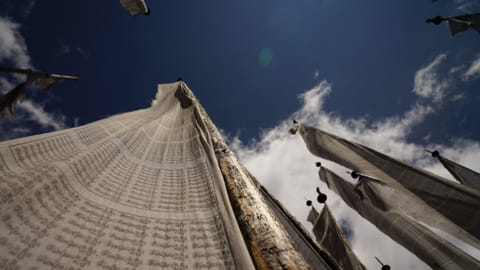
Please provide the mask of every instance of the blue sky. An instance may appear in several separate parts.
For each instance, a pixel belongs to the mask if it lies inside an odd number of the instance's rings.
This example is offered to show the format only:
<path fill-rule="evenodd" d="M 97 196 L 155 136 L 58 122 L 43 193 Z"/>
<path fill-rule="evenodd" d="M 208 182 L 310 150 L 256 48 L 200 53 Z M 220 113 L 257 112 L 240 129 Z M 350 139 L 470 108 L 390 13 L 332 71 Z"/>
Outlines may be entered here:
<path fill-rule="evenodd" d="M 408 107 L 414 98 L 412 78 L 416 70 L 442 53 L 448 55 L 446 62 L 450 65 L 468 64 L 478 55 L 479 35 L 473 31 L 462 33 L 451 40 L 446 25 L 437 26 L 424 23 L 425 19 L 433 16 L 462 14 L 456 1 L 404 3 L 407 1 L 329 1 L 325 0 L 271 1 L 209 1 L 205 2 L 181 1 L 148 1 L 152 15 L 133 18 L 115 1 L 3 1 L 0 15 L 21 25 L 19 31 L 25 41 L 31 65 L 42 70 L 77 75 L 82 81 L 62 83 L 47 95 L 38 95 L 38 100 L 45 103 L 45 110 L 61 113 L 67 117 L 66 126 L 71 126 L 76 117 L 83 124 L 120 112 L 129 111 L 148 106 L 155 93 L 157 83 L 174 81 L 181 76 L 195 92 L 219 127 L 230 133 L 239 134 L 243 140 L 258 137 L 259 129 L 272 127 L 299 107 L 297 96 L 324 78 L 334 84 L 335 90 L 329 98 L 328 110 L 348 117 L 366 115 L 374 119 L 396 113 Z M 461 85 L 459 91 L 468 93 L 458 117 L 472 121 L 475 119 L 475 87 L 476 83 Z M 466 130 L 455 117 L 450 116 L 433 128 L 448 133 L 461 129 L 461 134 L 469 133 L 473 137 L 480 137 L 480 129 Z M 259 61 L 261 50 L 267 48 L 272 53 L 271 62 L 266 65 Z M 478 8 L 478 2 L 471 9 Z"/>
<path fill-rule="evenodd" d="M 285 203 L 298 218 L 305 221 L 307 210 L 289 199 L 291 191 L 285 183 L 278 185 L 278 180 L 290 172 L 271 174 L 277 165 L 283 163 L 294 172 L 310 171 L 303 176 L 312 180 L 299 184 L 298 198 L 315 195 L 314 188 L 317 184 L 315 167 L 289 166 L 295 162 L 313 164 L 314 160 L 297 138 L 286 137 L 287 121 L 297 118 L 371 146 L 418 165 L 443 173 L 441 168 L 421 155 L 423 147 L 435 147 L 478 170 L 480 131 L 478 123 L 480 96 L 480 34 L 471 30 L 451 38 L 446 24 L 436 25 L 424 23 L 425 19 L 439 15 L 449 16 L 480 12 L 480 0 L 403 1 L 311 0 L 220 1 L 170 1 L 146 0 L 152 12 L 149 16 L 130 17 L 117 1 L 3 0 L 0 4 L 0 65 L 32 67 L 50 72 L 79 76 L 79 82 L 62 82 L 46 94 L 34 88 L 29 90 L 27 102 L 18 107 L 16 119 L 0 119 L 0 140 L 19 137 L 85 124 L 115 114 L 148 107 L 156 92 L 156 84 L 171 82 L 180 77 L 189 85 L 219 128 L 230 136 L 230 142 L 250 170 Z M 425 269 L 411 255 L 395 256 L 398 247 L 386 240 L 385 245 L 377 253 L 410 269 Z M 331 207 L 334 214 L 353 224 L 358 220 L 336 200 Z M 5 91 L 18 80 L 1 75 L 0 90 Z M 354 238 L 360 230 L 353 228 L 353 242 L 358 252 L 362 250 L 361 238 Z M 366 265 L 376 265 L 372 254 L 359 254 Z M 368 231 L 363 223 L 356 227 Z"/>

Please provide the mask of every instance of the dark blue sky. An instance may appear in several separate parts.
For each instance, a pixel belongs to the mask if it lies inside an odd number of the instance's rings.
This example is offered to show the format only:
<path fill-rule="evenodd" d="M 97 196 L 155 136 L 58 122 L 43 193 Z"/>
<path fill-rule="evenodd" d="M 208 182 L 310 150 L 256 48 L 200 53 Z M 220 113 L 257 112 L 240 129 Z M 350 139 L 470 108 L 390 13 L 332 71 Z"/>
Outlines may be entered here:
<path fill-rule="evenodd" d="M 58 112 L 68 116 L 70 126 L 76 117 L 83 124 L 114 114 L 147 107 L 155 94 L 157 84 L 175 81 L 180 76 L 190 86 L 217 125 L 231 134 L 238 134 L 244 141 L 257 137 L 260 130 L 273 126 L 299 108 L 298 95 L 323 80 L 333 83 L 333 91 L 325 105 L 325 109 L 345 117 L 369 116 L 372 120 L 406 111 L 418 97 L 412 92 L 415 72 L 430 63 L 439 54 L 447 54 L 447 58 L 442 65 L 448 74 L 448 67 L 463 65 L 468 66 L 480 52 L 480 34 L 473 31 L 458 34 L 452 39 L 445 24 L 438 26 L 424 23 L 425 19 L 439 15 L 447 16 L 463 14 L 452 1 L 364 1 L 302 0 L 224 1 L 147 0 L 152 15 L 133 18 L 123 9 L 118 1 L 75 1 L 37 0 L 27 16 L 25 10 L 32 1 L 4 0 L 0 7 L 0 14 L 21 24 L 20 31 L 25 40 L 33 65 L 42 70 L 79 76 L 81 81 L 58 84 L 49 95 L 35 94 L 34 98 L 46 104 L 45 110 Z M 480 130 L 478 126 L 479 80 L 470 83 L 455 82 L 454 88 L 466 96 L 459 102 L 442 104 L 438 113 L 430 117 L 428 123 L 411 135 L 415 141 L 432 131 L 442 131 L 432 135 L 432 140 L 444 141 L 451 135 L 480 139 Z M 258 60 L 262 48 L 271 54 L 271 63 L 263 63 Z"/>

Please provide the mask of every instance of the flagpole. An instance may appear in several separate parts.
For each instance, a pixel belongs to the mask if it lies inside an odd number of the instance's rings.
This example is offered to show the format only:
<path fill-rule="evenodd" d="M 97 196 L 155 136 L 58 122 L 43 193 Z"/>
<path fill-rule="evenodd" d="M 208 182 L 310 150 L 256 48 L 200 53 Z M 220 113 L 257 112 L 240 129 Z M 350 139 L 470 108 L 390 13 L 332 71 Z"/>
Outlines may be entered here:
<path fill-rule="evenodd" d="M 42 77 L 47 77 L 56 79 L 65 80 L 79 80 L 79 77 L 66 75 L 54 74 L 50 74 L 42 71 L 30 69 L 24 69 L 0 66 L 0 72 L 5 72 L 30 75 L 28 74 L 40 74 L 44 76 Z"/>
<path fill-rule="evenodd" d="M 0 117 L 5 116 L 12 116 L 14 112 L 14 108 L 16 104 L 22 102 L 24 98 L 25 94 L 26 88 L 34 82 L 37 87 L 47 91 L 51 87 L 57 83 L 66 80 L 79 80 L 79 78 L 75 76 L 64 75 L 56 74 L 52 74 L 37 70 L 29 69 L 24 69 L 0 66 L 0 72 L 4 72 L 20 74 L 26 75 L 25 81 L 19 84 L 5 94 L 0 96 Z"/>

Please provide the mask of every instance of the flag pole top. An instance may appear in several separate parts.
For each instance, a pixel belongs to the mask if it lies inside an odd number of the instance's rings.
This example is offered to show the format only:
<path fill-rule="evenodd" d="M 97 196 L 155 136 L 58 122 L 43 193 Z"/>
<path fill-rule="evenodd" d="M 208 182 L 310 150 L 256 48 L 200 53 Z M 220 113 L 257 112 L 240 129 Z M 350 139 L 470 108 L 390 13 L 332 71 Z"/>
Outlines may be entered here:
<path fill-rule="evenodd" d="M 381 266 L 381 270 L 389 270 L 392 268 L 388 265 L 382 263 L 384 262 L 381 262 L 379 258 L 375 256 L 375 258 L 378 262 L 379 263 L 380 263 L 382 267 Z"/>
<path fill-rule="evenodd" d="M 440 16 L 435 16 L 437 17 L 427 19 L 425 22 L 428 23 L 433 23 L 437 25 L 439 25 L 442 21 L 446 20 L 446 19 Z"/>
<path fill-rule="evenodd" d="M 321 192 L 319 187 L 317 187 L 316 189 L 317 195 L 318 193 L 317 200 L 320 204 L 321 204 L 325 203 L 327 199 L 327 195 Z"/>
<path fill-rule="evenodd" d="M 436 150 L 432 151 L 431 151 L 427 149 L 424 150 L 432 155 L 432 157 L 438 157 L 440 156 L 439 151 Z"/>

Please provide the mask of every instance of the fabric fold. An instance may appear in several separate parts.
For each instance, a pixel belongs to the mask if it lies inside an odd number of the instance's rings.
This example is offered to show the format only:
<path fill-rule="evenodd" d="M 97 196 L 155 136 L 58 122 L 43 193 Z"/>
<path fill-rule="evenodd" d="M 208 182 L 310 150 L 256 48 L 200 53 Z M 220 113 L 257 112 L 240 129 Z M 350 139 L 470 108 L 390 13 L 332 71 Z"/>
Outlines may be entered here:
<path fill-rule="evenodd" d="M 341 230 L 326 203 L 320 214 L 313 206 L 310 211 L 307 220 L 313 224 L 313 232 L 317 241 L 330 255 L 342 269 L 349 270 L 366 270 L 365 266 L 360 261 L 351 249 L 345 236 Z"/>
<path fill-rule="evenodd" d="M 298 130 L 306 144 L 309 151 L 316 156 L 330 160 L 348 168 L 382 181 L 390 187 L 402 192 L 411 200 L 416 209 L 422 209 L 422 215 L 415 216 L 419 221 L 442 230 L 468 243 L 478 245 L 480 237 L 480 191 L 451 181 L 409 164 L 393 158 L 365 146 L 358 144 L 306 125 L 297 124 Z"/>
<path fill-rule="evenodd" d="M 143 14 L 148 14 L 149 12 L 149 10 L 144 0 L 120 0 L 121 5 L 127 10 L 128 10 L 131 16 L 137 16 Z"/>
<path fill-rule="evenodd" d="M 329 170 L 322 167 L 319 172 L 320 180 L 326 183 L 330 189 L 339 195 L 346 204 L 392 239 L 404 247 L 434 269 L 478 269 L 480 262 L 456 247 L 441 238 L 421 224 L 399 212 L 394 210 L 383 211 L 375 207 L 367 200 L 361 198 L 355 188 L 355 186 Z"/>
<path fill-rule="evenodd" d="M 448 22 L 450 33 L 452 37 L 456 34 L 467 30 L 471 28 L 479 32 L 480 32 L 480 14 L 469 14 L 465 15 L 452 17 L 445 18 Z"/>
<path fill-rule="evenodd" d="M 480 191 L 480 175 L 479 173 L 461 165 L 442 156 L 435 151 L 437 155 L 435 155 L 446 169 L 450 172 L 452 176 L 462 184 Z"/>

